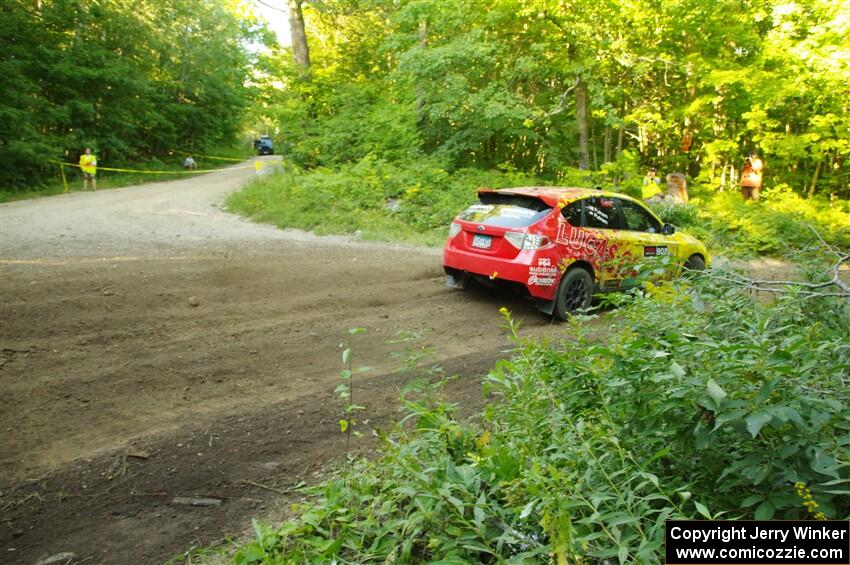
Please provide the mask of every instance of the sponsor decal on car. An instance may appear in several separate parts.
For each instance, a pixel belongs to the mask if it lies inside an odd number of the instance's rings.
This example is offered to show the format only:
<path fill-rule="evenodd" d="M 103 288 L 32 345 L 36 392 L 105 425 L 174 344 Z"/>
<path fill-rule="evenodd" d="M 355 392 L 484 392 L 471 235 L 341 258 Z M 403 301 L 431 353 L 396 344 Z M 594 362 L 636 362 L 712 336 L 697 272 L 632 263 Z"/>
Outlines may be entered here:
<path fill-rule="evenodd" d="M 515 207 L 503 207 L 500 211 L 500 216 L 505 217 L 519 219 L 527 219 L 533 217 L 537 212 L 533 210 L 525 208 Z"/>
<path fill-rule="evenodd" d="M 493 210 L 495 206 L 491 205 L 476 204 L 471 206 L 467 208 L 466 213 L 472 214 L 477 213 L 487 213 Z"/>
<path fill-rule="evenodd" d="M 667 246 L 644 246 L 644 257 L 658 257 L 667 256 L 669 253 Z"/>
<path fill-rule="evenodd" d="M 538 262 L 537 266 L 529 266 L 529 277 L 527 283 L 528 285 L 549 286 L 553 286 L 557 279 L 559 269 L 551 264 L 551 259 L 547 258 L 538 258 Z"/>
<path fill-rule="evenodd" d="M 604 262 L 609 261 L 614 258 L 618 250 L 618 246 L 610 241 L 596 237 L 592 233 L 585 229 L 578 229 L 574 228 L 565 222 L 561 222 L 558 227 L 558 231 L 556 243 L 563 245 L 567 248 L 567 251 L 574 255 L 587 255 L 599 262 Z"/>

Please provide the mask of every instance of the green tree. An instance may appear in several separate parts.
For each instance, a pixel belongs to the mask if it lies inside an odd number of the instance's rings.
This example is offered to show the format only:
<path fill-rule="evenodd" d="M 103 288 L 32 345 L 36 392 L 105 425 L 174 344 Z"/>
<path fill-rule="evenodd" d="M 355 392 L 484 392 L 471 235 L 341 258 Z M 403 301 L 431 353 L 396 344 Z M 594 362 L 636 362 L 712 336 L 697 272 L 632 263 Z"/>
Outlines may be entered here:
<path fill-rule="evenodd" d="M 256 26 L 247 14 L 238 13 L 236 2 L 221 3 L 208 0 L 192 2 L 181 0 L 151 1 L 110 0 L 97 3 L 58 0 L 38 2 L 13 1 L 5 6 L 0 31 L 5 53 L 0 65 L 0 118 L 0 150 L 4 155 L 0 168 L 6 187 L 32 187 L 57 170 L 45 160 L 64 158 L 74 160 L 86 145 L 95 146 L 102 162 L 117 163 L 163 155 L 170 149 L 197 149 L 233 143 L 238 132 L 249 93 L 244 85 L 249 69 L 248 42 L 256 37 Z"/>

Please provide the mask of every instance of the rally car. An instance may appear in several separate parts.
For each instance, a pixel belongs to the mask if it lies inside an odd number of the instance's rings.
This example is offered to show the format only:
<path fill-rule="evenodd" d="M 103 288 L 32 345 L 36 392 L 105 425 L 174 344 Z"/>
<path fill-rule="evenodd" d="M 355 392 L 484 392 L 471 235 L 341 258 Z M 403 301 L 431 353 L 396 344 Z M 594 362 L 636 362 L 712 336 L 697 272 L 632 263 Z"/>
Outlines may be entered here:
<path fill-rule="evenodd" d="M 471 277 L 486 283 L 500 283 L 519 287 L 537 301 L 538 309 L 561 319 L 590 306 L 594 294 L 627 288 L 639 284 L 636 265 L 647 258 L 671 257 L 675 276 L 683 269 L 702 270 L 709 266 L 710 258 L 703 243 L 691 236 L 677 231 L 673 225 L 664 223 L 642 203 L 624 194 L 581 188 L 526 187 L 497 190 L 478 189 L 479 202 L 457 216 L 450 226 L 449 237 L 444 249 L 444 266 L 449 287 L 464 288 Z"/>

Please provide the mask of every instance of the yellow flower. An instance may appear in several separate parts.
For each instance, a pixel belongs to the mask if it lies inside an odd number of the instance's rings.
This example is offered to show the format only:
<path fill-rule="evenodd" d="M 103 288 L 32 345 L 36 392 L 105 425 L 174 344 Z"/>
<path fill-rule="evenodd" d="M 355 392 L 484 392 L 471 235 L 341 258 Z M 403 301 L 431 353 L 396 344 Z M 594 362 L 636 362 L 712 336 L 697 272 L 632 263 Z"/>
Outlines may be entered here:
<path fill-rule="evenodd" d="M 802 505 L 815 519 L 820 520 L 826 519 L 824 512 L 816 512 L 819 506 L 810 489 L 803 482 L 796 482 L 794 486 L 796 493 L 802 500 Z"/>
<path fill-rule="evenodd" d="M 490 434 L 489 430 L 485 430 L 477 440 L 477 442 L 479 449 L 484 447 L 489 444 L 490 440 Z"/>
<path fill-rule="evenodd" d="M 499 313 L 504 316 L 509 314 L 509 310 L 505 307 L 501 307 L 499 310 Z"/>

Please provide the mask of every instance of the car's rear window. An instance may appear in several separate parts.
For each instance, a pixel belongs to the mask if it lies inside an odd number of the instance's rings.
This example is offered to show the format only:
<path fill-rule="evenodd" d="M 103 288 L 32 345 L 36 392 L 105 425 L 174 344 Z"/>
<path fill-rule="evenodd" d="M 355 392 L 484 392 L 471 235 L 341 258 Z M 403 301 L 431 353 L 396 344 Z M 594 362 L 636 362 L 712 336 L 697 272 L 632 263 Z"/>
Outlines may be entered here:
<path fill-rule="evenodd" d="M 499 227 L 526 227 L 535 223 L 547 215 L 551 208 L 544 202 L 536 198 L 518 195 L 484 193 L 479 196 L 480 202 L 470 207 L 458 216 L 462 220 Z"/>

